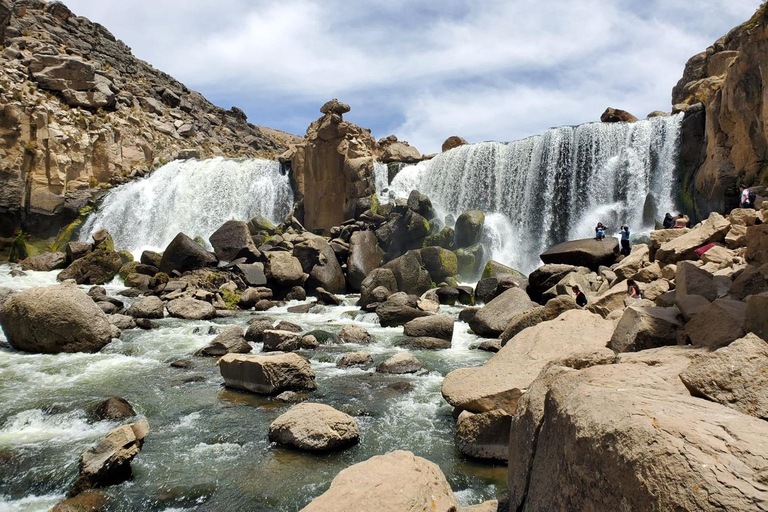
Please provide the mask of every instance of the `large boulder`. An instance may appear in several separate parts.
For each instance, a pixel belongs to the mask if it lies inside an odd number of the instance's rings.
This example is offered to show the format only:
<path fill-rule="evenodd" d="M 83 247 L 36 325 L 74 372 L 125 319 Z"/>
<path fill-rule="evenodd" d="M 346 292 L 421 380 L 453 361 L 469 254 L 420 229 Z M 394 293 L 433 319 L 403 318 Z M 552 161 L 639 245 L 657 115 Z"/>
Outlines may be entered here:
<path fill-rule="evenodd" d="M 421 155 L 416 148 L 402 142 L 395 142 L 388 145 L 381 156 L 381 161 L 384 163 L 398 162 L 411 163 L 415 163 L 421 161 Z"/>
<path fill-rule="evenodd" d="M 576 266 L 565 264 L 546 264 L 533 271 L 529 276 L 527 290 L 531 298 L 535 301 L 541 303 L 543 294 L 553 287 L 569 274 L 578 270 Z"/>
<path fill-rule="evenodd" d="M 409 251 L 405 254 L 387 263 L 384 268 L 391 269 L 397 282 L 397 289 L 402 292 L 415 295 L 420 295 L 429 290 L 432 286 L 432 281 L 429 272 L 423 267 L 423 263 L 419 251 Z"/>
<path fill-rule="evenodd" d="M 11 346 L 18 350 L 27 352 L 52 354 L 64 352 L 97 352 L 110 342 L 113 337 L 119 336 L 119 330 L 112 326 L 107 317 L 94 301 L 74 285 L 64 284 L 56 286 L 30 289 L 8 295 L 0 307 L 0 323 Z"/>
<path fill-rule="evenodd" d="M 155 296 L 150 296 L 135 301 L 129 308 L 126 315 L 136 318 L 161 319 L 164 318 L 165 305 L 161 299 Z"/>
<path fill-rule="evenodd" d="M 423 364 L 412 354 L 409 352 L 399 352 L 378 365 L 376 369 L 377 372 L 391 374 L 409 374 L 418 372 L 423 368 Z"/>
<path fill-rule="evenodd" d="M 219 357 L 231 353 L 241 354 L 251 352 L 252 348 L 246 340 L 244 336 L 244 332 L 242 328 L 238 326 L 230 326 L 223 331 L 212 340 L 209 344 L 197 351 L 195 355 L 202 356 L 208 356 Z"/>
<path fill-rule="evenodd" d="M 738 275 L 732 284 L 729 291 L 729 295 L 739 300 L 744 300 L 750 295 L 760 294 L 768 291 L 768 264 L 764 264 L 759 267 L 755 265 L 749 265 L 741 272 Z"/>
<path fill-rule="evenodd" d="M 752 510 L 768 500 L 768 493 L 763 483 L 768 452 L 763 441 L 768 429 L 765 422 L 708 402 L 679 393 L 654 374 L 651 366 L 637 364 L 599 365 L 579 371 L 565 371 L 555 378 L 542 395 L 540 421 L 534 423 L 530 417 L 513 418 L 510 440 L 527 433 L 533 434 L 530 452 L 510 442 L 510 510 L 619 510 L 653 508 L 648 504 L 662 504 L 659 510 Z"/>
<path fill-rule="evenodd" d="M 326 240 L 317 236 L 312 236 L 303 242 L 296 244 L 292 254 L 300 261 L 303 271 L 309 275 L 305 284 L 306 290 L 313 291 L 321 287 L 331 293 L 346 293 L 346 282 L 344 274 L 333 250 Z"/>
<path fill-rule="evenodd" d="M 702 397 L 761 419 L 768 419 L 768 374 L 765 370 L 768 366 L 768 342 L 753 334 L 748 334 L 743 338 L 735 341 L 729 345 L 695 359 L 679 377 L 693 396 Z"/>
<path fill-rule="evenodd" d="M 308 361 L 296 353 L 281 353 L 283 354 L 265 355 L 227 354 L 219 360 L 220 373 L 224 379 L 225 386 L 248 391 L 259 394 L 275 395 L 285 391 L 303 391 L 316 389 L 315 376 Z"/>
<path fill-rule="evenodd" d="M 190 320 L 207 320 L 216 317 L 216 311 L 213 305 L 207 302 L 191 298 L 180 298 L 167 302 L 166 307 L 170 316 Z"/>
<path fill-rule="evenodd" d="M 455 232 L 455 247 L 460 248 L 468 247 L 478 243 L 480 240 L 485 220 L 485 216 L 482 211 L 472 210 L 463 213 L 458 217 L 454 228 Z"/>
<path fill-rule="evenodd" d="M 500 342 L 503 347 L 508 341 L 528 327 L 532 327 L 546 321 L 550 321 L 555 319 L 566 311 L 579 308 L 575 300 L 571 297 L 567 295 L 563 295 L 550 300 L 543 306 L 539 306 L 529 310 L 518 313 L 511 318 L 507 326 L 500 336 Z"/>
<path fill-rule="evenodd" d="M 444 315 L 435 315 L 419 318 L 415 318 L 404 325 L 404 335 L 414 337 L 429 337 L 447 340 L 452 340 L 454 329 L 454 319 Z"/>
<path fill-rule="evenodd" d="M 619 253 L 619 240 L 611 236 L 601 240 L 597 240 L 593 238 L 568 241 L 551 247 L 539 256 L 545 264 L 563 264 L 587 267 L 596 272 L 600 266 L 609 266 L 614 263 Z"/>
<path fill-rule="evenodd" d="M 270 284 L 285 288 L 289 288 L 294 286 L 304 284 L 305 275 L 300 261 L 288 252 L 269 252 L 267 256 L 268 260 L 265 272 Z"/>
<path fill-rule="evenodd" d="M 717 287 L 714 281 L 714 276 L 691 262 L 687 261 L 682 261 L 677 267 L 676 275 L 675 279 L 677 296 L 690 295 L 698 295 L 703 297 L 710 301 L 714 301 L 717 297 L 718 293 Z"/>
<path fill-rule="evenodd" d="M 538 305 L 530 300 L 526 292 L 519 288 L 511 288 L 500 295 L 481 308 L 469 322 L 470 327 L 476 334 L 486 337 L 498 337 L 506 329 L 510 322 L 517 314 L 532 309 Z"/>
<path fill-rule="evenodd" d="M 359 440 L 359 429 L 354 418 L 327 405 L 315 403 L 302 403 L 293 407 L 288 411 L 277 418 L 269 427 L 269 440 L 276 443 L 311 452 L 326 452 L 345 448 L 357 444 Z"/>
<path fill-rule="evenodd" d="M 357 305 L 363 308 L 373 303 L 378 302 L 373 291 L 381 287 L 389 291 L 389 295 L 398 291 L 398 283 L 392 270 L 385 268 L 377 268 L 370 272 L 362 282 L 360 287 L 361 297 Z"/>
<path fill-rule="evenodd" d="M 173 271 L 177 271 L 181 273 L 189 271 L 216 265 L 217 259 L 214 254 L 207 251 L 196 242 L 183 233 L 179 233 L 171 242 L 164 251 L 160 263 L 159 270 L 170 275 Z"/>
<path fill-rule="evenodd" d="M 633 123 L 638 121 L 638 118 L 626 111 L 621 109 L 617 109 L 609 107 L 604 112 L 601 116 L 600 121 L 606 123 Z"/>
<path fill-rule="evenodd" d="M 442 390 L 443 397 L 456 408 L 476 413 L 502 409 L 511 414 L 516 410 L 518 400 L 546 364 L 570 354 L 605 349 L 614 331 L 614 323 L 581 309 L 567 311 L 554 320 L 542 323 L 524 330 L 512 339 L 483 366 L 476 368 L 463 368 L 450 372 L 443 381 Z"/>
<path fill-rule="evenodd" d="M 660 261 L 666 264 L 671 263 L 675 263 L 682 260 L 689 260 L 696 259 L 695 250 L 703 245 L 710 243 L 723 241 L 731 226 L 727 219 L 717 213 L 712 213 L 709 218 L 697 225 L 687 233 L 671 240 L 663 244 L 658 250 L 655 255 L 656 260 Z"/>
<path fill-rule="evenodd" d="M 688 228 L 674 228 L 670 229 L 653 230 L 650 234 L 650 253 L 649 255 L 651 260 L 655 260 L 657 252 L 661 246 L 670 241 L 684 235 L 691 230 Z"/>
<path fill-rule="evenodd" d="M 23 271 L 27 271 L 31 270 L 36 271 L 42 271 L 46 272 L 59 269 L 63 269 L 67 263 L 67 255 L 62 252 L 47 252 L 28 257 L 20 262 Z"/>
<path fill-rule="evenodd" d="M 375 308 L 381 327 L 389 327 L 403 325 L 416 318 L 429 316 L 429 313 L 418 308 L 416 301 L 411 298 L 414 296 L 409 296 L 403 292 L 399 292 L 389 296 L 386 301 L 380 304 Z"/>
<path fill-rule="evenodd" d="M 318 340 L 313 336 L 303 336 L 299 333 L 274 328 L 263 331 L 263 351 L 266 352 L 278 351 L 283 352 L 291 352 L 302 349 L 310 349 L 318 347 Z"/>
<path fill-rule="evenodd" d="M 693 345 L 697 347 L 706 347 L 712 349 L 723 347 L 744 336 L 745 332 L 743 328 L 745 321 L 747 305 L 743 302 L 724 299 L 718 299 L 702 312 L 694 316 L 685 326 L 685 332 Z"/>
<path fill-rule="evenodd" d="M 637 244 L 632 247 L 631 253 L 620 262 L 613 270 L 616 276 L 620 280 L 624 280 L 628 279 L 642 269 L 645 264 L 649 262 L 650 259 L 649 254 L 650 251 L 648 246 L 644 244 Z"/>
<path fill-rule="evenodd" d="M 58 281 L 63 281 L 73 279 L 78 284 L 102 285 L 109 282 L 117 275 L 123 265 L 123 261 L 118 253 L 98 247 L 83 257 L 76 260 L 68 267 L 60 272 L 57 276 Z"/>
<path fill-rule="evenodd" d="M 371 335 L 366 329 L 358 325 L 352 324 L 347 324 L 340 330 L 339 335 L 340 339 L 345 343 L 368 344 L 375 342 L 376 340 L 375 336 Z"/>
<path fill-rule="evenodd" d="M 456 254 L 446 249 L 439 247 L 427 247 L 420 251 L 423 263 L 433 282 L 438 283 L 442 282 L 447 278 L 458 274 L 458 264 Z"/>
<path fill-rule="evenodd" d="M 248 224 L 242 221 L 230 220 L 225 223 L 208 238 L 218 259 L 224 261 L 233 261 L 243 249 L 249 249 L 257 254 L 258 250 L 252 240 Z"/>
<path fill-rule="evenodd" d="M 112 430 L 98 443 L 89 449 L 81 456 L 79 464 L 79 474 L 69 495 L 76 495 L 92 488 L 109 486 L 118 484 L 130 479 L 132 472 L 130 463 L 140 452 L 145 438 L 149 431 L 149 425 L 144 418 L 131 424 L 118 427 Z"/>
<path fill-rule="evenodd" d="M 396 451 L 385 455 L 379 455 L 341 471 L 333 480 L 328 490 L 305 507 L 301 512 L 356 512 L 374 507 L 379 512 L 455 512 L 458 508 L 458 504 L 449 484 L 439 467 L 431 462 L 405 451 Z"/>
<path fill-rule="evenodd" d="M 504 410 L 495 410 L 475 415 L 464 410 L 458 418 L 455 439 L 457 449 L 465 456 L 477 459 L 494 460 L 506 462 L 508 458 L 508 451 L 511 416 Z"/>
<path fill-rule="evenodd" d="M 414 211 L 428 220 L 432 220 L 436 214 L 431 201 L 428 196 L 425 195 L 416 190 L 412 190 L 408 197 L 407 204 L 408 208 Z"/>
<path fill-rule="evenodd" d="M 759 265 L 768 263 L 768 224 L 760 224 L 762 225 L 752 226 L 747 229 L 746 238 L 746 259 L 748 263 Z"/>
<path fill-rule="evenodd" d="M 349 246 L 349 255 L 347 261 L 347 280 L 350 287 L 354 290 L 360 290 L 363 282 L 370 273 L 381 265 L 384 253 L 378 244 L 378 239 L 373 231 L 357 231 L 351 235 Z"/>
<path fill-rule="evenodd" d="M 610 348 L 617 352 L 639 351 L 669 345 L 677 345 L 677 335 L 683 325 L 679 310 L 675 308 L 645 307 L 630 306 L 624 312 L 616 327 L 610 342 Z"/>
<path fill-rule="evenodd" d="M 755 334 L 764 340 L 768 342 L 768 293 L 764 293 L 757 295 L 752 295 L 747 301 L 746 316 L 744 326 L 745 331 Z"/>
<path fill-rule="evenodd" d="M 482 265 L 485 253 L 485 250 L 482 244 L 478 243 L 465 247 L 459 248 L 454 251 L 457 258 L 458 273 L 465 279 L 470 281 L 476 279 L 480 276 L 482 269 Z"/>

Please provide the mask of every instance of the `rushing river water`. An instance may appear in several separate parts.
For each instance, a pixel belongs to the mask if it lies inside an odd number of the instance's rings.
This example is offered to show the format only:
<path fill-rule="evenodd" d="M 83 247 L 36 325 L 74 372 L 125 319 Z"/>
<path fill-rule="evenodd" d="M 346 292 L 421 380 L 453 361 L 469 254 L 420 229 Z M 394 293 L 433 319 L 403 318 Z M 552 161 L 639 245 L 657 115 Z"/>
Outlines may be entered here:
<path fill-rule="evenodd" d="M 244 312 L 235 317 L 210 321 L 186 321 L 170 318 L 158 321 L 161 327 L 151 331 L 129 330 L 97 354 L 35 355 L 14 351 L 0 334 L 0 511 L 46 511 L 62 499 L 77 475 L 79 455 L 120 423 L 92 420 L 89 413 L 97 403 L 111 396 L 125 397 L 152 427 L 141 453 L 133 462 L 134 480 L 104 490 L 111 497 L 110 511 L 297 511 L 327 489 L 334 476 L 345 467 L 397 449 L 409 450 L 440 465 L 462 505 L 474 504 L 506 494 L 506 467 L 481 464 L 461 457 L 453 445 L 455 426 L 450 407 L 439 394 L 443 375 L 456 368 L 483 364 L 491 355 L 469 348 L 479 340 L 457 321 L 451 350 L 414 352 L 427 369 L 412 376 L 381 375 L 370 369 L 339 369 L 333 361 L 343 353 L 365 349 L 373 355 L 376 364 L 400 350 L 392 344 L 402 335 L 402 328 L 381 328 L 375 314 L 363 314 L 353 305 L 355 298 L 347 297 L 343 307 L 320 306 L 308 314 L 290 314 L 283 306 L 260 315 L 296 323 L 307 329 L 324 329 L 335 333 L 351 321 L 366 327 L 379 341 L 366 347 L 355 345 L 326 346 L 305 352 L 317 376 L 318 390 L 310 394 L 309 401 L 327 404 L 356 417 L 361 430 L 360 445 L 328 455 L 314 455 L 273 446 L 267 438 L 269 424 L 291 406 L 266 397 L 225 389 L 215 359 L 191 356 L 214 337 L 208 329 L 234 324 L 244 326 L 254 313 Z M 8 266 L 0 266 L 0 285 L 18 289 L 55 284 L 55 273 L 28 273 L 27 277 L 10 278 Z M 172 368 L 168 364 L 181 358 L 194 361 L 191 369 Z M 456 317 L 460 309 L 442 307 L 443 312 Z M 107 286 L 110 296 L 123 288 Z M 254 353 L 262 348 L 254 343 Z"/>

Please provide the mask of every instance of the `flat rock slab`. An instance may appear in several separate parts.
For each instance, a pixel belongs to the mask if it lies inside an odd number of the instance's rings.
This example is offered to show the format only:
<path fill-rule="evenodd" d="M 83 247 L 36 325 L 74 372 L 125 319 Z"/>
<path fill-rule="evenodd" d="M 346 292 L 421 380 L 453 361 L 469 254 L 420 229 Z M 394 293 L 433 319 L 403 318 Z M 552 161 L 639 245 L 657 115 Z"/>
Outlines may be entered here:
<path fill-rule="evenodd" d="M 564 264 L 587 267 L 596 272 L 600 266 L 609 266 L 614 263 L 619 253 L 619 241 L 614 237 L 607 237 L 600 241 L 592 238 L 569 241 L 551 247 L 539 256 L 545 264 Z"/>
<path fill-rule="evenodd" d="M 287 412 L 278 417 L 269 427 L 269 437 L 270 441 L 302 450 L 317 452 L 323 452 L 346 448 L 359 442 L 359 429 L 354 418 L 327 405 L 314 403 L 302 403 L 293 407 Z"/>
<path fill-rule="evenodd" d="M 227 354 L 219 360 L 220 371 L 227 387 L 245 390 L 260 394 L 275 395 L 285 391 L 303 391 L 316 389 L 315 375 L 308 361 L 295 353 L 285 353 L 266 356 L 237 354 Z"/>
<path fill-rule="evenodd" d="M 456 512 L 458 503 L 444 475 L 438 466 L 427 460 L 405 451 L 396 451 L 385 455 L 375 456 L 368 460 L 346 468 L 337 475 L 326 492 L 311 502 L 302 512 L 359 512 L 363 510 L 375 510 L 379 512 Z"/>

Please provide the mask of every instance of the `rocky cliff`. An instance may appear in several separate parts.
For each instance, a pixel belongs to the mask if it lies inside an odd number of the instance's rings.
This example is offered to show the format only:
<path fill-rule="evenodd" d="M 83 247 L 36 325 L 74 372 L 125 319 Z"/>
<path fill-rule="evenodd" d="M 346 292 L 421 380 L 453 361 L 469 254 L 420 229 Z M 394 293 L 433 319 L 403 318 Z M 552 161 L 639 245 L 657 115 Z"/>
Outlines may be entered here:
<path fill-rule="evenodd" d="M 213 105 L 197 92 L 133 56 L 129 47 L 100 25 L 75 15 L 61 2 L 46 3 L 40 0 L 0 0 L 0 236 L 7 236 L 19 227 L 47 237 L 75 217 L 78 211 L 100 188 L 121 183 L 175 158 L 195 156 L 273 156 L 286 150 L 285 139 L 247 122 L 246 115 L 236 107 L 226 110 Z"/>
<path fill-rule="evenodd" d="M 750 187 L 768 184 L 768 168 L 766 164 L 768 148 L 768 102 L 765 98 L 768 80 L 768 8 L 764 4 L 749 21 L 735 28 L 703 52 L 691 58 L 686 65 L 683 76 L 673 91 L 672 102 L 676 111 L 687 111 L 683 134 L 683 150 L 681 155 L 684 178 L 684 197 L 687 208 L 701 217 L 712 211 L 726 211 L 738 204 L 738 184 L 743 183 Z"/>

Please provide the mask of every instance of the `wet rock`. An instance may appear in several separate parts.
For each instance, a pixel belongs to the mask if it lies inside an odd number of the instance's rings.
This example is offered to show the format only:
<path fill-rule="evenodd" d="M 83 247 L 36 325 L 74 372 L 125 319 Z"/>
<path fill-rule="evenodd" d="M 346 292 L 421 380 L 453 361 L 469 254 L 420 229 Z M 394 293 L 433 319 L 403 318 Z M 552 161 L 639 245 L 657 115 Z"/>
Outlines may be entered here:
<path fill-rule="evenodd" d="M 180 360 L 174 361 L 169 365 L 174 368 L 185 369 L 189 369 L 193 367 L 193 364 L 191 360 L 183 359 L 185 360 Z"/>
<path fill-rule="evenodd" d="M 290 313 L 294 313 L 303 314 L 308 313 L 318 304 L 316 301 L 312 303 L 305 304 L 294 306 L 288 307 L 287 310 Z"/>
<path fill-rule="evenodd" d="M 619 243 L 617 238 L 607 237 L 601 241 L 592 238 L 569 241 L 551 247 L 539 256 L 545 264 L 562 264 L 586 267 L 594 271 L 598 270 L 600 266 L 609 266 L 614 263 L 619 253 Z"/>
<path fill-rule="evenodd" d="M 397 284 L 397 290 L 410 294 L 417 295 L 421 295 L 430 289 L 432 281 L 429 272 L 422 265 L 422 261 L 418 252 L 414 251 L 409 251 L 404 255 L 391 261 L 385 265 L 385 268 L 391 269 L 396 280 Z"/>
<path fill-rule="evenodd" d="M 101 302 L 96 302 L 97 306 L 107 315 L 110 316 L 118 313 L 120 309 L 113 304 L 109 302 L 103 302 L 99 301 Z"/>
<path fill-rule="evenodd" d="M 438 299 L 438 310 L 440 305 L 454 305 L 459 302 L 460 292 L 458 289 L 451 286 L 442 286 L 435 291 Z"/>
<path fill-rule="evenodd" d="M 301 333 L 304 329 L 299 325 L 288 321 L 282 320 L 275 325 L 274 329 L 277 330 L 287 331 L 297 333 Z"/>
<path fill-rule="evenodd" d="M 480 211 L 475 210 L 462 213 L 457 219 L 454 229 L 455 231 L 455 246 L 458 248 L 468 247 L 473 245 L 479 243 L 485 219 L 484 213 Z"/>
<path fill-rule="evenodd" d="M 181 298 L 170 301 L 165 305 L 170 316 L 190 320 L 207 320 L 216 317 L 216 310 L 210 303 L 190 298 Z"/>
<path fill-rule="evenodd" d="M 379 318 L 381 327 L 388 327 L 402 325 L 416 318 L 428 316 L 430 314 L 414 307 L 416 301 L 410 302 L 408 295 L 402 292 L 398 292 L 389 296 L 385 302 L 380 304 L 376 309 L 376 313 Z"/>
<path fill-rule="evenodd" d="M 155 296 L 151 296 L 135 301 L 129 308 L 127 312 L 128 315 L 134 318 L 160 319 L 164 318 L 165 305 L 161 299 Z"/>
<path fill-rule="evenodd" d="M 497 339 L 495 340 L 487 340 L 477 345 L 477 349 L 480 350 L 496 353 L 500 351 L 502 347 L 501 341 Z"/>
<path fill-rule="evenodd" d="M 271 289 L 264 287 L 249 287 L 241 293 L 240 298 L 238 302 L 238 306 L 244 309 L 248 309 L 252 308 L 262 300 L 267 300 L 272 298 L 273 293 Z"/>
<path fill-rule="evenodd" d="M 263 356 L 257 355 L 228 354 L 222 357 L 219 362 L 220 371 L 227 387 L 245 390 L 260 394 L 275 395 L 285 391 L 303 391 L 316 389 L 315 376 L 308 361 L 295 353 L 287 353 Z"/>
<path fill-rule="evenodd" d="M 439 247 L 428 247 L 421 250 L 420 254 L 424 265 L 432 281 L 439 283 L 447 278 L 458 274 L 458 261 L 456 255 L 452 252 L 446 249 Z"/>
<path fill-rule="evenodd" d="M 458 505 L 449 484 L 438 466 L 409 452 L 403 451 L 396 451 L 385 455 L 377 456 L 343 470 L 334 478 L 329 489 L 304 508 L 304 512 L 358 512 L 362 504 L 376 504 L 378 511 L 419 512 L 426 510 L 434 512 L 452 512 L 458 509 Z"/>
<path fill-rule="evenodd" d="M 103 284 L 112 280 L 118 273 L 123 264 L 119 254 L 113 251 L 109 251 L 98 247 L 93 251 L 75 261 L 68 267 L 58 274 L 57 279 L 61 281 L 72 279 L 78 284 Z"/>
<path fill-rule="evenodd" d="M 619 109 L 609 108 L 601 115 L 600 121 L 606 123 L 633 123 L 638 121 L 638 118 L 626 111 Z"/>
<path fill-rule="evenodd" d="M 134 319 L 136 326 L 144 330 L 149 330 L 158 328 L 160 324 L 153 322 L 149 319 Z"/>
<path fill-rule="evenodd" d="M 259 343 L 263 342 L 263 335 L 264 331 L 273 328 L 274 320 L 270 319 L 254 319 L 248 326 L 244 335 L 246 341 Z"/>
<path fill-rule="evenodd" d="M 206 346 L 197 351 L 194 355 L 201 356 L 209 356 L 218 357 L 230 353 L 236 353 L 241 354 L 251 352 L 252 348 L 245 339 L 243 329 L 238 326 L 232 326 L 225 329 L 222 333 L 217 336 Z"/>
<path fill-rule="evenodd" d="M 293 332 L 270 329 L 263 332 L 263 351 L 268 352 L 272 351 L 291 352 L 303 349 L 313 349 L 318 347 L 318 340 L 312 335 L 303 335 Z"/>
<path fill-rule="evenodd" d="M 162 260 L 163 254 L 158 252 L 150 251 L 143 251 L 140 258 L 140 263 L 152 266 L 159 269 Z"/>
<path fill-rule="evenodd" d="M 323 345 L 339 345 L 343 343 L 340 337 L 336 334 L 332 332 L 318 329 L 304 333 L 307 335 L 311 335 L 316 338 L 319 343 Z"/>
<path fill-rule="evenodd" d="M 371 355 L 364 351 L 345 354 L 338 359 L 336 363 L 337 367 L 367 366 L 373 363 L 373 359 Z"/>
<path fill-rule="evenodd" d="M 133 329 L 137 327 L 135 320 L 129 316 L 118 314 L 108 315 L 108 319 L 111 324 L 121 330 Z"/>
<path fill-rule="evenodd" d="M 442 315 L 435 315 L 426 317 L 413 319 L 404 325 L 404 332 L 406 336 L 415 337 L 424 337 L 437 338 L 450 341 L 452 339 L 454 330 L 454 320 L 450 317 Z"/>
<path fill-rule="evenodd" d="M 298 286 L 295 286 L 286 294 L 285 299 L 287 301 L 291 301 L 293 300 L 298 301 L 302 301 L 306 300 L 307 296 L 306 290 L 302 287 Z"/>
<path fill-rule="evenodd" d="M 357 444 L 359 440 L 359 429 L 354 418 L 327 405 L 314 403 L 303 403 L 293 407 L 287 412 L 278 417 L 269 427 L 269 440 L 276 443 L 311 452 L 324 452 L 342 449 Z"/>
<path fill-rule="evenodd" d="M 348 324 L 343 327 L 339 333 L 339 336 L 344 343 L 368 344 L 376 342 L 375 336 L 371 335 L 366 329 L 360 326 L 352 324 Z"/>
<path fill-rule="evenodd" d="M 420 337 L 410 337 L 401 339 L 395 342 L 395 346 L 406 348 L 413 350 L 428 350 L 449 349 L 452 345 L 451 340 L 447 340 L 442 338 L 438 338 L 424 336 Z"/>
<path fill-rule="evenodd" d="M 319 286 L 315 291 L 319 303 L 322 304 L 334 306 L 340 306 L 343 302 L 339 297 Z"/>
<path fill-rule="evenodd" d="M 70 264 L 75 261 L 87 255 L 93 248 L 93 244 L 89 242 L 69 242 L 66 247 L 66 264 Z"/>
<path fill-rule="evenodd" d="M 518 288 L 513 288 L 506 291 L 481 308 L 469 322 L 470 328 L 477 334 L 484 337 L 494 338 L 501 335 L 515 315 L 533 308 L 538 305 L 531 301 L 526 292 Z"/>
<path fill-rule="evenodd" d="M 85 352 L 97 352 L 115 337 L 119 336 L 119 329 L 110 324 L 109 320 L 103 312 L 88 296 L 73 285 L 65 284 L 50 287 L 29 289 L 9 295 L 0 308 L 0 322 L 10 345 L 18 350 L 36 353 Z"/>
<path fill-rule="evenodd" d="M 463 322 L 468 323 L 470 322 L 481 308 L 479 307 L 465 307 L 459 314 L 458 320 Z"/>
<path fill-rule="evenodd" d="M 94 416 L 97 421 L 110 420 L 120 420 L 130 418 L 136 415 L 136 412 L 128 401 L 119 397 L 112 397 L 99 404 L 95 409 Z"/>
<path fill-rule="evenodd" d="M 373 290 L 382 287 L 386 289 L 390 295 L 398 290 L 398 286 L 397 281 L 392 270 L 384 268 L 378 268 L 370 272 L 363 281 L 360 288 L 361 292 L 361 297 L 358 302 L 358 306 L 365 308 L 369 304 L 376 302 L 383 302 L 375 299 L 380 299 L 380 296 L 372 297 Z"/>
<path fill-rule="evenodd" d="M 677 345 L 678 332 L 683 326 L 679 310 L 675 308 L 643 307 L 631 306 L 627 307 L 617 325 L 610 342 L 610 348 L 616 352 L 622 352 L 639 351 L 669 345 Z"/>
<path fill-rule="evenodd" d="M 168 246 L 164 252 L 158 268 L 164 273 L 170 274 L 174 271 L 185 272 L 217 265 L 217 259 L 214 254 L 207 251 L 196 242 L 183 233 L 179 233 Z"/>
<path fill-rule="evenodd" d="M 428 196 L 422 194 L 416 190 L 412 190 L 408 197 L 407 204 L 408 208 L 409 208 L 428 220 L 435 218 L 435 212 L 431 201 Z"/>
<path fill-rule="evenodd" d="M 296 244 L 293 251 L 294 256 L 300 261 L 303 269 L 309 276 L 305 284 L 306 289 L 312 291 L 321 287 L 331 293 L 346 293 L 346 279 L 333 250 L 326 240 L 321 237 L 313 236 L 303 242 Z"/>
<path fill-rule="evenodd" d="M 80 458 L 79 475 L 69 494 L 73 496 L 92 488 L 119 484 L 131 477 L 131 462 L 141 450 L 145 437 L 149 431 L 149 425 L 144 418 L 135 423 L 118 427 L 109 432 L 100 442 L 86 451 Z"/>
<path fill-rule="evenodd" d="M 108 497 L 105 493 L 94 491 L 86 491 L 74 497 L 65 500 L 53 507 L 52 512 L 106 512 L 109 501 Z"/>
<path fill-rule="evenodd" d="M 62 252 L 46 252 L 35 256 L 31 256 L 21 261 L 20 264 L 23 271 L 42 271 L 46 272 L 58 269 L 63 269 L 66 265 L 66 254 Z"/>
<path fill-rule="evenodd" d="M 503 410 L 495 410 L 483 413 L 475 414 L 465 411 L 458 418 L 455 436 L 456 447 L 463 455 L 477 459 L 502 461 L 506 462 L 508 458 L 509 435 L 511 422 L 511 416 Z"/>
<path fill-rule="evenodd" d="M 377 366 L 376 371 L 381 373 L 396 374 L 404 374 L 415 373 L 424 368 L 421 362 L 412 354 L 408 352 L 400 352 L 391 357 Z"/>
<path fill-rule="evenodd" d="M 292 391 L 286 391 L 276 396 L 273 400 L 286 403 L 299 403 L 307 399 L 306 395 L 302 394 Z"/>

